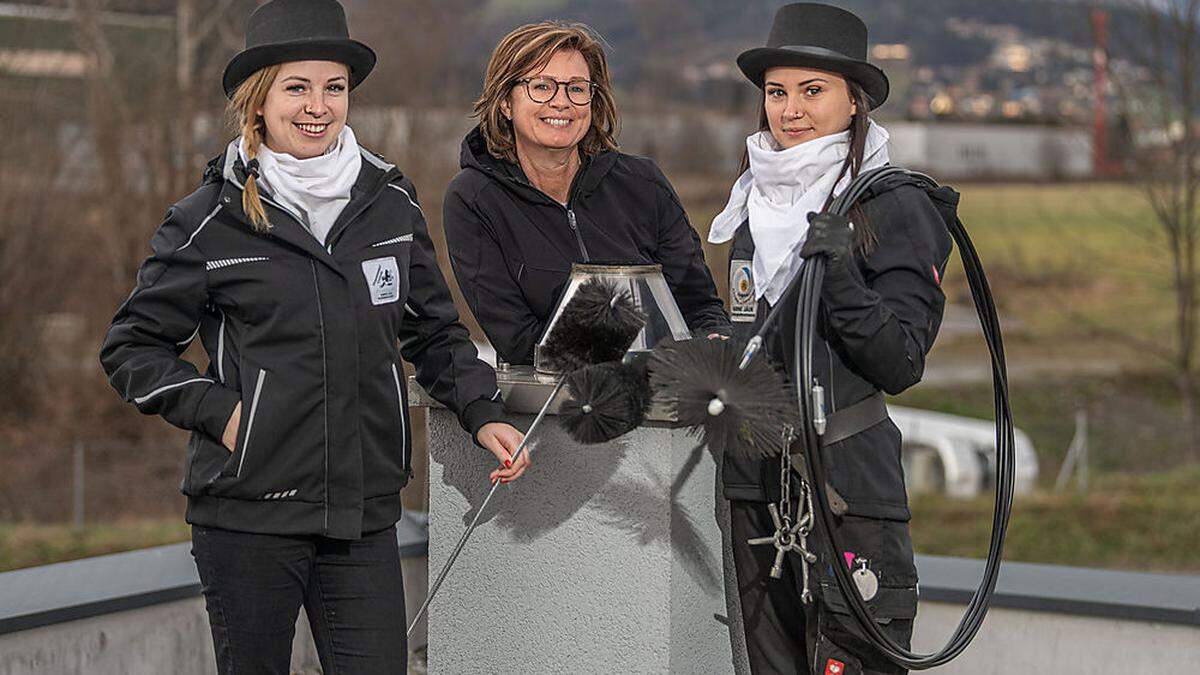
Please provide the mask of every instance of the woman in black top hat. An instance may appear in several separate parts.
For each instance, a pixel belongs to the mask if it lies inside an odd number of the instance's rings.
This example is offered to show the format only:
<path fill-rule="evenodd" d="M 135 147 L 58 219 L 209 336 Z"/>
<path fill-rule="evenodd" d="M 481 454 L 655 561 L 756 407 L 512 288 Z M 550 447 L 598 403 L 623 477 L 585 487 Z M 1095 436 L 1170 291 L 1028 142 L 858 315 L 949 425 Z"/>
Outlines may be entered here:
<path fill-rule="evenodd" d="M 797 3 L 779 9 L 766 46 L 745 51 L 737 58 L 741 70 L 763 93 L 759 130 L 748 138 L 744 172 L 733 187 L 728 205 L 712 223 L 710 242 L 731 242 L 731 300 L 735 334 L 754 335 L 774 304 L 796 305 L 795 291 L 785 290 L 807 257 L 827 256 L 814 370 L 826 393 L 828 411 L 859 422 L 824 449 L 841 537 L 853 549 L 832 554 L 811 535 L 806 547 L 817 557 L 804 575 L 804 557 L 788 552 L 780 578 L 769 575 L 777 549 L 747 542 L 776 531 L 768 503 L 799 521 L 806 507 L 802 470 L 781 472 L 781 461 L 726 456 L 723 474 L 725 497 L 731 500 L 731 526 L 742 618 L 750 663 L 755 673 L 904 673 L 869 645 L 855 627 L 834 580 L 831 565 L 850 565 L 874 617 L 902 644 L 908 645 L 916 610 L 916 573 L 907 522 L 910 518 L 900 462 L 900 433 L 886 414 L 881 392 L 895 394 L 918 382 L 939 326 L 945 299 L 939 285 L 952 244 L 945 225 L 924 190 L 902 178 L 876 187 L 845 218 L 821 212 L 859 173 L 888 163 L 886 131 L 868 117 L 888 96 L 888 80 L 882 71 L 866 62 L 867 32 L 864 23 L 850 12 L 826 5 Z M 794 316 L 787 318 L 770 341 L 776 362 L 792 365 Z M 792 499 L 784 501 L 784 475 Z"/>
<path fill-rule="evenodd" d="M 201 187 L 171 207 L 151 242 L 153 254 L 139 270 L 135 289 L 117 312 L 100 354 L 113 386 L 140 410 L 192 431 L 182 488 L 220 673 L 287 673 L 298 610 L 305 606 L 324 673 L 405 673 L 407 654 L 403 587 L 394 525 L 401 515 L 400 491 L 412 470 L 403 360 L 413 363 L 419 383 L 457 414 L 463 427 L 502 464 L 491 478 L 508 482 L 521 474 L 527 462 L 510 460 L 522 436 L 505 422 L 493 371 L 480 361 L 465 329 L 459 324 L 411 182 L 392 165 L 358 145 L 346 119 L 349 91 L 370 74 L 376 57 L 367 46 L 349 39 L 343 8 L 334 0 L 274 0 L 258 8 L 249 20 L 245 50 L 230 61 L 222 82 L 241 133 L 208 168 Z M 203 375 L 179 356 L 198 335 L 211 361 Z"/>

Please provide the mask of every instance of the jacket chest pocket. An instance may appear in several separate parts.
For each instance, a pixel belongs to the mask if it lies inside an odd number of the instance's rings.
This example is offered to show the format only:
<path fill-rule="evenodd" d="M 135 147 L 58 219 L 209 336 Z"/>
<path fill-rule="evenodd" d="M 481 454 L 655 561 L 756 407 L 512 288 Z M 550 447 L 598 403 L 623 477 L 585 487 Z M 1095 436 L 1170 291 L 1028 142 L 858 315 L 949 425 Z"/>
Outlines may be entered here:
<path fill-rule="evenodd" d="M 520 269 L 518 276 L 518 283 L 525 298 L 533 312 L 541 321 L 549 320 L 559 297 L 569 278 L 569 270 L 556 268 L 545 268 L 524 264 Z"/>
<path fill-rule="evenodd" d="M 206 262 L 210 289 L 222 311 L 231 315 L 222 319 L 236 318 L 244 324 L 262 326 L 281 316 L 301 317 L 312 311 L 311 296 L 294 292 L 298 284 L 307 284 L 310 275 L 308 262 L 299 257 L 284 255 L 267 256 L 259 255 L 214 259 Z"/>

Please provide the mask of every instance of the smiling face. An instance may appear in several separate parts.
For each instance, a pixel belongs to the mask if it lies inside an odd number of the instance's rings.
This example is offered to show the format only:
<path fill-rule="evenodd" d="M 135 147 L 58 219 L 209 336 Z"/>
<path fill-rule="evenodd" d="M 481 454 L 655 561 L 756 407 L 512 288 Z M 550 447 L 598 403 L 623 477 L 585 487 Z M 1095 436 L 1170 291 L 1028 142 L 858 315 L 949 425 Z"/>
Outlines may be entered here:
<path fill-rule="evenodd" d="M 263 119 L 266 127 L 265 144 L 275 152 L 289 154 L 299 159 L 306 159 L 323 155 L 336 139 L 344 126 L 348 109 L 348 67 L 341 63 L 326 61 L 300 61 L 283 63 L 258 113 Z"/>
<path fill-rule="evenodd" d="M 529 97 L 525 83 L 520 83 L 512 87 L 506 100 L 501 101 L 501 113 L 512 122 L 518 153 L 540 150 L 563 150 L 575 148 L 586 135 L 592 123 L 591 104 L 577 105 L 569 100 L 566 86 L 560 85 L 553 98 L 545 103 L 537 103 Z M 555 53 L 544 67 L 524 74 L 522 78 L 543 77 L 562 82 L 591 79 L 587 63 L 580 52 L 573 50 L 560 50 Z"/>
<path fill-rule="evenodd" d="M 764 78 L 764 109 L 771 134 L 782 149 L 786 149 L 816 138 L 838 133 L 847 130 L 857 109 L 851 98 L 846 79 L 835 73 L 796 67 L 775 67 L 766 71 Z"/>

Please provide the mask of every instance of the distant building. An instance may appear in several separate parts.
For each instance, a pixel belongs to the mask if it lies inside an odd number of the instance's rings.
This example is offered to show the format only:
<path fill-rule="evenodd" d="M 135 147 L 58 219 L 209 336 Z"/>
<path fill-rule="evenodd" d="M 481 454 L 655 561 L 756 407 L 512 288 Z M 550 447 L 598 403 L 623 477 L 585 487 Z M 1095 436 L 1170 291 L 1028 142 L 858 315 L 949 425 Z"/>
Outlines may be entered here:
<path fill-rule="evenodd" d="M 891 134 L 890 153 L 893 164 L 931 173 L 937 178 L 951 180 L 976 179 L 1049 180 L 1090 178 L 1093 174 L 1092 137 L 1087 128 L 1010 123 L 1004 124 L 882 120 L 882 124 Z M 648 114 L 630 113 L 623 115 L 620 141 L 624 151 L 651 156 L 670 171 L 732 173 L 745 150 L 745 138 L 752 130 L 748 116 L 691 111 L 668 114 Z"/>
<path fill-rule="evenodd" d="M 930 172 L 940 178 L 1080 179 L 1093 176 L 1092 138 L 1089 130 L 1079 127 L 1060 127 L 1036 125 L 890 121 L 886 126 L 891 135 L 890 153 L 893 164 Z"/>

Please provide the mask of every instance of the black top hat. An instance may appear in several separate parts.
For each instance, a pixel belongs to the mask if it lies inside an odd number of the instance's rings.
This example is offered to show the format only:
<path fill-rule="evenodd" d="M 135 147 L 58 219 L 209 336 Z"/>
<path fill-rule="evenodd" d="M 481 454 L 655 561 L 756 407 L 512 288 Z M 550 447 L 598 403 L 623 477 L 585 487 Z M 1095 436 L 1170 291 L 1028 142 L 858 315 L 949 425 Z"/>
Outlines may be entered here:
<path fill-rule="evenodd" d="M 328 60 L 346 64 L 350 70 L 349 85 L 351 90 L 365 79 L 376 63 L 376 54 L 364 44 L 350 39 L 345 13 L 340 3 L 335 0 L 272 0 L 254 10 L 248 22 L 246 33 L 246 48 L 232 59 L 224 71 L 223 86 L 227 97 L 231 97 L 236 88 L 252 74 L 265 67 L 285 62 L 305 60 Z"/>
<path fill-rule="evenodd" d="M 799 66 L 835 72 L 854 80 L 864 88 L 873 109 L 882 104 L 888 96 L 889 84 L 886 75 L 877 67 L 867 62 L 867 29 L 863 21 L 851 12 L 832 6 L 813 3 L 793 3 L 780 8 L 775 17 L 766 46 L 748 50 L 738 55 L 737 62 L 745 76 L 761 88 L 766 69 L 778 66 Z"/>

